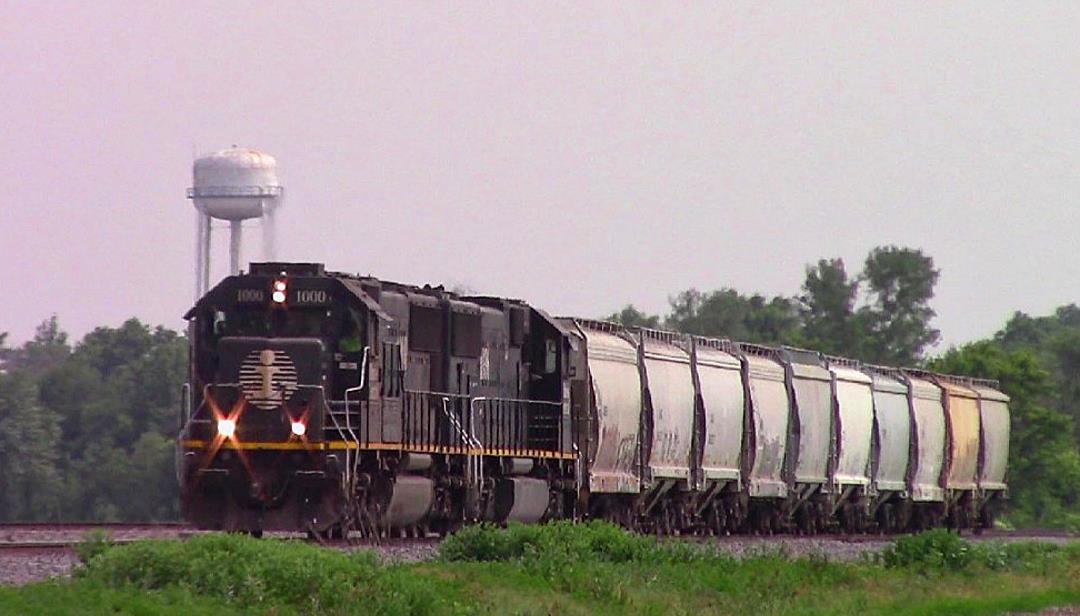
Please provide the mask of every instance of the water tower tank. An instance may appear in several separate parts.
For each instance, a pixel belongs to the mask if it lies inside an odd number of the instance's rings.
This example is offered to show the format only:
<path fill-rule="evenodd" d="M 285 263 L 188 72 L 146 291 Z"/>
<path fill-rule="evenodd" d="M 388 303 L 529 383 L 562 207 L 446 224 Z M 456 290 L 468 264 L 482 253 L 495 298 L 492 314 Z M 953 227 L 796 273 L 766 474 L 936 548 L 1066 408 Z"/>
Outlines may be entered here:
<path fill-rule="evenodd" d="M 196 298 L 206 293 L 210 282 L 210 250 L 213 219 L 229 221 L 230 275 L 240 272 L 243 229 L 243 221 L 257 218 L 261 222 L 264 260 L 275 259 L 274 240 L 274 213 L 283 200 L 283 189 L 278 180 L 275 159 L 268 154 L 252 149 L 235 146 L 197 159 L 193 167 L 193 185 L 186 193 L 198 211 L 198 227 L 196 239 Z"/>
<path fill-rule="evenodd" d="M 196 159 L 193 170 L 193 186 L 189 193 L 197 209 L 213 218 L 229 220 L 241 220 L 260 217 L 277 206 L 282 190 L 277 177 L 275 159 L 270 155 L 253 149 L 233 147 Z"/>

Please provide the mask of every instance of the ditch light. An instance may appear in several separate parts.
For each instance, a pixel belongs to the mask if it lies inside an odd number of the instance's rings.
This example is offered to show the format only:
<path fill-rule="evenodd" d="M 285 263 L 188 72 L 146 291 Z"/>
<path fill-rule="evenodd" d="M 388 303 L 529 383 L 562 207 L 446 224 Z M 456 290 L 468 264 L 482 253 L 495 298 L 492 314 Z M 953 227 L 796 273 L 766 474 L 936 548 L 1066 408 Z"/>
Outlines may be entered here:
<path fill-rule="evenodd" d="M 230 438 L 234 435 L 236 427 L 236 422 L 231 419 L 219 419 L 217 422 L 217 430 L 220 435 L 226 438 Z"/>

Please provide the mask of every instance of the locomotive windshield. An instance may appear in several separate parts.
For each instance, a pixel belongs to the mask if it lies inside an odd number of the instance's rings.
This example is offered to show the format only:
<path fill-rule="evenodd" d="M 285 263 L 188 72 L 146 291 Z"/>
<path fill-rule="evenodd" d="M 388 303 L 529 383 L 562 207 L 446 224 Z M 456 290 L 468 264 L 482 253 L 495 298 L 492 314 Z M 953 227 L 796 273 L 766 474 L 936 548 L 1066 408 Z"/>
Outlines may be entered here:
<path fill-rule="evenodd" d="M 212 330 L 208 332 L 214 338 L 226 336 L 289 337 L 324 337 L 327 333 L 324 324 L 328 322 L 329 310 L 322 308 L 295 308 L 287 310 L 279 309 L 268 310 L 262 307 L 235 306 L 212 311 L 212 318 L 208 320 Z"/>

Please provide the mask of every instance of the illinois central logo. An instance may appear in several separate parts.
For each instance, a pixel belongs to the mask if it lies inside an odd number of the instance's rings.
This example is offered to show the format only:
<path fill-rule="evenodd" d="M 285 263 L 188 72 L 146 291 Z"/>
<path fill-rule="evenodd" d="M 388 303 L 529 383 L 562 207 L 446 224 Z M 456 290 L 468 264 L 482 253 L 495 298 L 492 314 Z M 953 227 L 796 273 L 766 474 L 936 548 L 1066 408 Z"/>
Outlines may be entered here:
<path fill-rule="evenodd" d="M 251 351 L 242 362 L 239 373 L 239 383 L 248 402 L 254 406 L 264 409 L 274 409 L 284 403 L 297 388 L 298 381 L 296 367 L 287 353 L 279 350 L 266 349 Z"/>

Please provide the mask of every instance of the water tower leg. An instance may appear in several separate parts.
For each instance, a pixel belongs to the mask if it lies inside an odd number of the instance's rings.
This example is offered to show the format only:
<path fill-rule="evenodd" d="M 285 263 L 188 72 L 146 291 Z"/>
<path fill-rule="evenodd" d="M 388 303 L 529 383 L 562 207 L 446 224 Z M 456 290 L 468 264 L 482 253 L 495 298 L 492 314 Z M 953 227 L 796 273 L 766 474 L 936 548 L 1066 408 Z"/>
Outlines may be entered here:
<path fill-rule="evenodd" d="M 194 294 L 196 301 L 201 297 L 202 285 L 202 258 L 203 260 L 202 246 L 204 234 L 203 223 L 203 218 L 201 213 L 197 213 L 196 224 L 195 265 L 195 287 Z"/>
<path fill-rule="evenodd" d="M 196 256 L 196 270 L 195 274 L 196 282 L 195 295 L 197 299 L 206 293 L 209 283 L 209 264 L 211 221 L 208 215 L 198 212 L 197 217 Z"/>
<path fill-rule="evenodd" d="M 206 294 L 209 290 L 211 275 L 211 261 L 212 225 L 212 218 L 207 214 L 204 215 L 205 227 L 205 238 L 203 246 L 203 275 L 202 282 L 203 286 L 201 294 Z"/>
<path fill-rule="evenodd" d="M 240 273 L 241 255 L 242 233 L 242 221 L 233 219 L 230 223 L 230 275 L 236 275 Z"/>
<path fill-rule="evenodd" d="M 264 208 L 262 222 L 263 254 L 264 261 L 272 262 L 276 260 L 275 216 L 273 207 Z"/>

